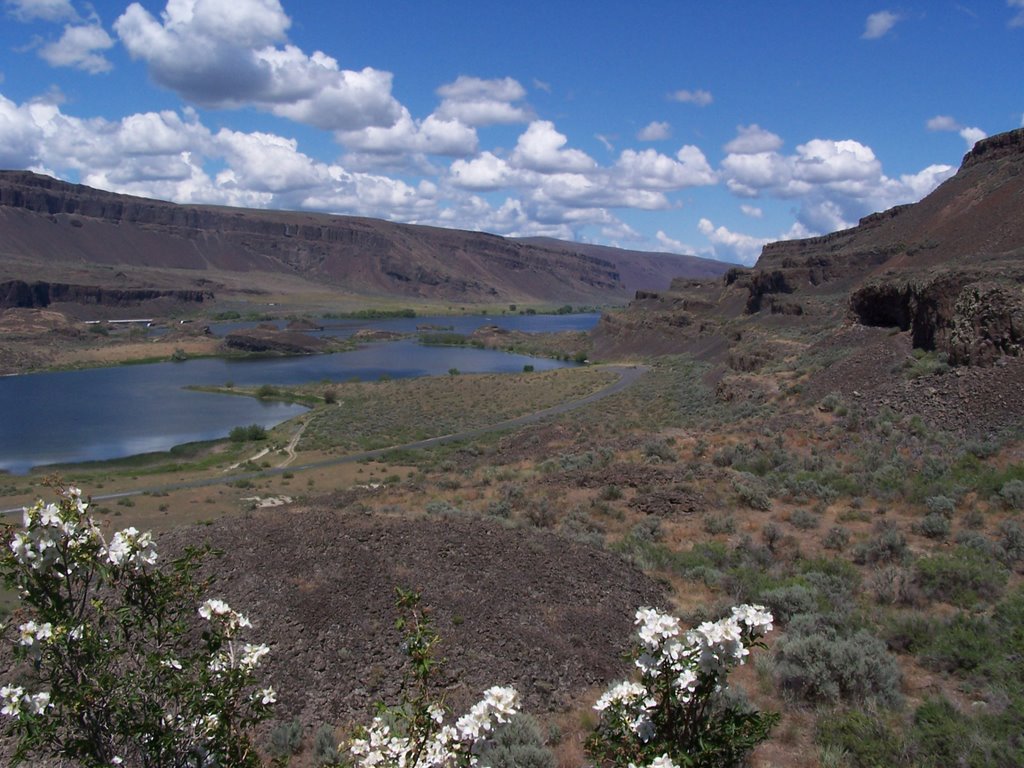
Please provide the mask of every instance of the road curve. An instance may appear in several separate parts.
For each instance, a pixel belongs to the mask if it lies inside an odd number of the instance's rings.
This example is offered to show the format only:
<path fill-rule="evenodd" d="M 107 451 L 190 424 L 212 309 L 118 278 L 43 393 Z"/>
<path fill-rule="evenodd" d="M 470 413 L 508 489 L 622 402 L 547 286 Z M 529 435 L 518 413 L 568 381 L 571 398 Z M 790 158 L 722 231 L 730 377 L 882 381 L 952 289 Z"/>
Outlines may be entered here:
<path fill-rule="evenodd" d="M 221 485 L 242 480 L 250 480 L 310 469 L 315 469 L 378 458 L 397 450 L 418 450 L 470 439 L 487 433 L 520 427 L 542 421 L 548 418 L 573 411 L 625 390 L 632 386 L 651 369 L 645 365 L 608 365 L 600 367 L 620 374 L 618 380 L 604 388 L 581 398 L 563 403 L 538 411 L 485 426 L 413 442 L 336 457 L 308 463 L 276 467 L 258 471 L 173 483 L 121 492 L 92 496 L 92 501 L 101 501 L 154 493 L 159 494 L 173 491 Z M 22 512 L 21 507 L 0 511 L 3 515 Z"/>

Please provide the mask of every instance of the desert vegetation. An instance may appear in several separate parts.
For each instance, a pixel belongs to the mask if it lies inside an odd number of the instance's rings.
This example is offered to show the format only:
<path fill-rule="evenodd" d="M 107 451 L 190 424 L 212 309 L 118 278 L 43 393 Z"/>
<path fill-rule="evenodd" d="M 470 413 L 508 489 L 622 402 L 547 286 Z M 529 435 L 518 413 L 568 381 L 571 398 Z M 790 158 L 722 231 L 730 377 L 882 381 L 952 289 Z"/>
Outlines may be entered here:
<path fill-rule="evenodd" d="M 958 433 L 916 413 L 837 394 L 813 398 L 814 377 L 824 375 L 812 353 L 781 373 L 759 373 L 762 398 L 727 398 L 735 374 L 713 382 L 710 366 L 682 357 L 662 357 L 636 386 L 592 406 L 529 427 L 388 458 L 411 468 L 359 488 L 358 480 L 335 491 L 287 480 L 297 486 L 300 508 L 328 504 L 396 522 L 419 518 L 444 527 L 475 520 L 562 539 L 625 559 L 669 586 L 665 606 L 679 612 L 683 627 L 696 627 L 741 603 L 758 603 L 773 614 L 776 630 L 731 687 L 737 710 L 781 713 L 766 742 L 748 743 L 755 765 L 1013 765 L 1020 758 L 1017 737 L 1024 695 L 1019 673 L 1024 537 L 1020 516 L 1024 502 L 1020 433 L 1010 429 Z M 371 445 L 372 429 L 395 441 L 464 428 L 584 394 L 607 382 L 599 367 L 501 377 L 454 376 L 435 380 L 320 384 L 281 394 L 320 399 L 302 438 L 313 446 L 345 450 Z M 345 730 L 365 720 L 365 711 L 316 717 L 290 702 L 275 711 L 257 741 L 261 753 L 298 764 L 331 764 Z M 582 760 L 578 745 L 597 725 L 582 690 L 566 709 L 531 711 L 530 752 L 546 765 Z M 438 604 L 445 626 L 459 633 L 461 619 Z M 774 376 L 785 384 L 766 387 Z"/>

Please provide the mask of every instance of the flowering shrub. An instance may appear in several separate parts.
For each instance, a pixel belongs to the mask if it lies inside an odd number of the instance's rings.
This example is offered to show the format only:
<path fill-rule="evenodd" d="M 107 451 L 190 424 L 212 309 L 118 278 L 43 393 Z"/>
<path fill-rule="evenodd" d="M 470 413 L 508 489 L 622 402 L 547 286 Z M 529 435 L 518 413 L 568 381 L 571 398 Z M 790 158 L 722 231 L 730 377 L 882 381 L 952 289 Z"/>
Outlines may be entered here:
<path fill-rule="evenodd" d="M 443 701 L 433 700 L 429 683 L 435 666 L 434 649 L 439 639 L 428 617 L 419 607 L 420 595 L 399 589 L 397 603 L 403 614 L 396 627 L 406 632 L 404 648 L 410 662 L 401 703 L 396 706 L 377 705 L 379 712 L 368 728 L 363 729 L 347 746 L 360 768 L 415 768 L 467 766 L 476 765 L 495 724 L 507 723 L 518 710 L 518 694 L 513 688 L 494 686 L 484 692 L 483 698 L 452 724 L 445 724 L 446 714 Z"/>
<path fill-rule="evenodd" d="M 276 697 L 274 690 L 255 686 L 255 671 L 269 650 L 265 645 L 241 642 L 240 635 L 251 623 L 221 600 L 199 601 L 206 586 L 193 577 L 202 553 L 193 549 L 163 569 L 157 568 L 158 552 L 151 535 L 128 527 L 107 539 L 88 514 L 88 504 L 76 487 L 59 488 L 57 503 L 38 502 L 25 510 L 22 530 L 7 529 L 0 559 L 0 577 L 22 598 L 13 652 L 24 664 L 10 673 L 18 676 L 0 687 L 0 722 L 17 739 L 16 764 L 32 753 L 55 756 L 91 768 L 125 764 L 156 768 L 216 765 L 241 767 L 259 764 L 247 733 L 267 715 Z"/>
<path fill-rule="evenodd" d="M 588 741 L 589 752 L 599 761 L 621 768 L 674 768 L 694 766 L 734 766 L 740 764 L 751 749 L 766 738 L 778 715 L 747 710 L 726 701 L 724 695 L 729 669 L 744 662 L 752 647 L 764 645 L 759 640 L 772 628 L 773 616 L 760 606 L 744 605 L 734 608 L 730 616 L 715 622 L 706 622 L 692 630 L 683 632 L 678 618 L 647 607 L 636 612 L 639 643 L 633 654 L 640 676 L 638 681 L 623 681 L 611 686 L 598 700 L 594 707 L 600 714 L 600 722 Z"/>

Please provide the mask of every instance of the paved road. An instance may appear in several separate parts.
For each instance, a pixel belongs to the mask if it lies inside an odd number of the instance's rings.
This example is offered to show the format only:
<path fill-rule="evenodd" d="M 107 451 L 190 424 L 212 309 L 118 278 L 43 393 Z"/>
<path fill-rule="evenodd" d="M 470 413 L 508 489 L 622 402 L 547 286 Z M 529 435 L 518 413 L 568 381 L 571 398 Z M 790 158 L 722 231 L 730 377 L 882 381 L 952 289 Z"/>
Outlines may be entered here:
<path fill-rule="evenodd" d="M 567 402 L 515 418 L 468 430 L 409 443 L 331 458 L 309 463 L 277 467 L 258 471 L 173 483 L 121 492 L 92 496 L 92 501 L 102 501 L 152 493 L 161 493 L 233 483 L 242 480 L 251 480 L 310 469 L 315 469 L 378 458 L 397 450 L 418 450 L 470 439 L 487 433 L 520 427 L 534 423 L 581 408 L 631 387 L 651 369 L 647 366 L 608 365 L 603 368 L 618 373 L 619 379 L 606 387 L 579 399 Z M 22 513 L 20 508 L 1 510 L 0 514 Z"/>

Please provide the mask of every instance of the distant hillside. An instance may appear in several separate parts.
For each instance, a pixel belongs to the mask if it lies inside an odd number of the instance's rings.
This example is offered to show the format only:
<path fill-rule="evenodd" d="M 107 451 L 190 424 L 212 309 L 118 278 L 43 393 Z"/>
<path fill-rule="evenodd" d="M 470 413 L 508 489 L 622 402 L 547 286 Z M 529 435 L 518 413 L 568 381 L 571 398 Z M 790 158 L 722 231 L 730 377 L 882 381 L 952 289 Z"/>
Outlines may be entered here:
<path fill-rule="evenodd" d="M 285 278 L 320 292 L 333 289 L 358 296 L 454 301 L 464 303 L 515 301 L 591 303 L 626 301 L 637 288 L 654 281 L 666 282 L 678 273 L 678 264 L 631 252 L 593 253 L 590 248 L 559 242 L 553 247 L 512 240 L 488 234 L 325 214 L 182 205 L 106 192 L 23 171 L 0 172 L 0 282 L 72 282 L 83 296 L 80 284 L 123 289 L 153 288 L 220 292 L 227 275 L 237 291 Z"/>
<path fill-rule="evenodd" d="M 987 365 L 1002 356 L 1024 354 L 1024 128 L 981 140 L 965 157 L 958 172 L 919 202 L 867 216 L 855 227 L 820 237 L 767 244 L 753 269 L 732 268 L 721 282 L 675 280 L 667 292 L 635 302 L 631 312 L 605 322 L 599 333 L 599 348 L 607 351 L 637 349 L 694 351 L 704 355 L 725 355 L 741 335 L 781 325 L 827 329 L 851 320 L 864 325 L 909 330 L 913 347 L 946 353 L 953 364 Z M 725 326 L 747 317 L 743 332 Z"/>
<path fill-rule="evenodd" d="M 663 290 L 669 287 L 673 278 L 712 278 L 720 276 L 736 265 L 702 257 L 664 252 L 651 252 L 631 250 L 599 245 L 578 243 L 551 238 L 536 237 L 532 238 L 516 238 L 517 241 L 554 250 L 565 250 L 612 262 L 617 265 L 622 281 L 633 290 Z"/>

